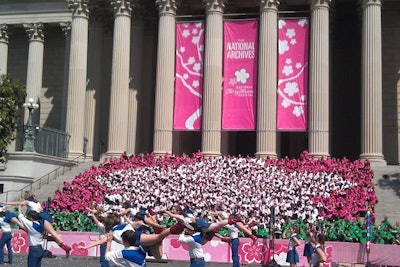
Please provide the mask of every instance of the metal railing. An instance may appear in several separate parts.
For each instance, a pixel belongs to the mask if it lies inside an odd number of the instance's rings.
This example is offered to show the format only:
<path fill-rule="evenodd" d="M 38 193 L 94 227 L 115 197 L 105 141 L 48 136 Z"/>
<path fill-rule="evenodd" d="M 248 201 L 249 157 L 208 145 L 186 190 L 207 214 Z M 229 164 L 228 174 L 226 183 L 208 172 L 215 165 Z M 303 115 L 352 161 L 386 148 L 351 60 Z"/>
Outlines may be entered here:
<path fill-rule="evenodd" d="M 37 153 L 53 156 L 67 158 L 69 151 L 69 140 L 71 136 L 67 133 L 59 130 L 43 127 L 36 126 L 35 135 L 35 149 Z"/>
<path fill-rule="evenodd" d="M 70 170 L 81 162 L 85 162 L 86 155 L 83 153 L 77 157 L 68 161 L 54 170 L 43 176 L 35 180 L 31 183 L 18 190 L 11 190 L 1 193 L 0 194 L 0 200 L 6 202 L 10 201 L 14 201 L 17 196 L 20 200 L 23 197 L 25 190 L 30 190 L 35 191 L 41 189 L 42 186 L 48 184 L 59 176 L 64 174 L 66 170 Z"/>

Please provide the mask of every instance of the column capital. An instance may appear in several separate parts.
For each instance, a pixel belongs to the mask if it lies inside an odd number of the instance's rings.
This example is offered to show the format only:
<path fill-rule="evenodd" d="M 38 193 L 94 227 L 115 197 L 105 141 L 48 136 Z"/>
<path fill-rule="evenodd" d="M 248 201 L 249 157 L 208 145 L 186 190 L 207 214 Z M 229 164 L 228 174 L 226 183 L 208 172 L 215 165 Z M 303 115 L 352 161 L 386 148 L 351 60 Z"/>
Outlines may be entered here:
<path fill-rule="evenodd" d="M 176 15 L 177 7 L 177 0 L 156 0 L 156 4 L 158 8 L 159 12 L 159 15 L 166 14 L 172 15 Z"/>
<path fill-rule="evenodd" d="M 330 4 L 331 4 L 332 0 L 310 0 L 311 8 L 311 9 L 322 8 L 329 8 Z"/>
<path fill-rule="evenodd" d="M 280 1 L 278 0 L 260 0 L 260 10 L 261 12 L 269 10 L 277 10 L 279 5 L 280 5 Z"/>
<path fill-rule="evenodd" d="M 72 13 L 72 16 L 75 17 L 80 17 L 87 18 L 89 17 L 88 0 L 66 0 L 68 7 Z"/>
<path fill-rule="evenodd" d="M 8 26 L 5 24 L 0 24 L 0 42 L 4 43 L 8 43 Z"/>
<path fill-rule="evenodd" d="M 224 7 L 225 9 L 225 3 L 229 0 L 203 0 L 205 4 L 206 8 L 206 13 L 215 13 L 215 12 L 219 13 L 223 13 Z"/>
<path fill-rule="evenodd" d="M 70 34 L 71 28 L 71 22 L 60 22 L 59 24 L 62 30 L 66 37 L 67 36 Z"/>
<path fill-rule="evenodd" d="M 365 8 L 368 6 L 376 5 L 381 6 L 382 6 L 382 0 L 359 0 L 359 3 L 360 1 L 362 7 Z"/>
<path fill-rule="evenodd" d="M 112 0 L 111 3 L 112 6 L 114 10 L 114 16 L 126 16 L 131 17 L 132 9 L 133 5 L 131 0 Z"/>
<path fill-rule="evenodd" d="M 37 41 L 44 42 L 44 37 L 43 30 L 44 26 L 43 23 L 32 23 L 28 24 L 23 24 L 24 27 L 27 33 L 30 40 L 31 41 Z"/>

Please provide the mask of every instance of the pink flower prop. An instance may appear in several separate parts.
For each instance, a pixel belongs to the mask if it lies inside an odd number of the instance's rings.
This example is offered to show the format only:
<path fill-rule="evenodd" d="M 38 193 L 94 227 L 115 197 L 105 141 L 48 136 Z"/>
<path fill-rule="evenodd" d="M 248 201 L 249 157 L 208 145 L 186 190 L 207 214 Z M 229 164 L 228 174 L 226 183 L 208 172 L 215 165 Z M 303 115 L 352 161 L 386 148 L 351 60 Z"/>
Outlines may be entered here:
<path fill-rule="evenodd" d="M 88 255 L 88 250 L 86 249 L 79 249 L 78 246 L 85 246 L 85 243 L 81 241 L 82 242 L 74 243 L 72 245 L 71 254 L 77 256 L 88 256 L 89 254 Z"/>

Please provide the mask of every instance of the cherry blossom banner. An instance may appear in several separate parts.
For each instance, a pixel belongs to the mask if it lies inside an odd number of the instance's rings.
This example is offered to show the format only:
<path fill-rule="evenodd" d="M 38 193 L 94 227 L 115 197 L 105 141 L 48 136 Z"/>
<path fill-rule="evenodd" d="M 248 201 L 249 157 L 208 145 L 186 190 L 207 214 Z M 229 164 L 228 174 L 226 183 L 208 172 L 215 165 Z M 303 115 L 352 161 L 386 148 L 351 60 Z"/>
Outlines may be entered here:
<path fill-rule="evenodd" d="M 174 116 L 174 129 L 181 130 L 197 130 L 201 129 L 202 102 L 203 80 L 203 65 L 204 43 L 204 22 L 186 22 L 184 23 L 177 23 L 176 28 L 176 74 L 175 93 Z"/>
<path fill-rule="evenodd" d="M 254 20 L 247 20 L 245 21 L 224 21 L 224 75 L 223 98 L 222 123 L 222 129 L 243 130 L 255 130 L 256 100 L 257 69 L 258 21 Z"/>
<path fill-rule="evenodd" d="M 278 85 L 277 108 L 277 126 L 278 130 L 307 130 L 307 112 L 308 106 L 307 102 L 308 90 L 308 52 L 309 22 L 308 18 L 302 18 L 300 19 L 283 19 L 279 20 L 279 46 L 278 69 Z"/>

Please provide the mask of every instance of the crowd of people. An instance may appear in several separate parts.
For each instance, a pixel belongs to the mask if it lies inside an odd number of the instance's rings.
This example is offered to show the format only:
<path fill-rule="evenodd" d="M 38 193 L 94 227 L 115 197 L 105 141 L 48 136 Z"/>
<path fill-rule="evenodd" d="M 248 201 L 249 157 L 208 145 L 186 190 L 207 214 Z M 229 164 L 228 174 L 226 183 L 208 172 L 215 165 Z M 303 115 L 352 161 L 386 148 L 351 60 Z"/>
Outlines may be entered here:
<path fill-rule="evenodd" d="M 65 183 L 64 188 L 57 190 L 50 206 L 57 211 L 84 211 L 92 200 L 101 203 L 106 199 L 110 205 L 120 205 L 122 199 L 128 199 L 138 206 L 168 209 L 174 204 L 187 205 L 197 209 L 209 209 L 221 202 L 227 203 L 229 208 L 243 216 L 255 218 L 264 224 L 269 216 L 269 207 L 275 204 L 277 214 L 307 221 L 311 223 L 321 219 L 338 219 L 355 220 L 359 213 L 366 210 L 365 204 L 368 199 L 372 210 L 376 202 L 376 197 L 372 180 L 373 174 L 367 161 L 355 161 L 328 159 L 310 159 L 306 153 L 300 160 L 286 158 L 279 160 L 262 159 L 223 156 L 215 158 L 206 158 L 200 153 L 190 157 L 171 155 L 159 158 L 152 154 L 129 157 L 125 155 L 118 159 L 110 158 L 101 165 L 78 176 L 70 183 Z"/>
<path fill-rule="evenodd" d="M 119 158 L 110 158 L 97 167 L 80 174 L 70 183 L 65 183 L 64 187 L 56 191 L 50 207 L 58 213 L 84 212 L 93 200 L 98 203 L 104 202 L 112 208 L 120 206 L 123 200 L 128 200 L 139 207 L 151 207 L 156 211 L 170 208 L 174 205 L 188 205 L 194 210 L 200 212 L 205 209 L 210 209 L 222 202 L 226 204 L 230 210 L 241 216 L 255 220 L 262 224 L 268 224 L 269 208 L 274 205 L 278 218 L 276 222 L 278 228 L 282 228 L 286 218 L 298 219 L 311 223 L 319 221 L 340 219 L 354 221 L 366 211 L 367 200 L 372 211 L 377 200 L 372 182 L 373 174 L 368 161 L 350 161 L 346 159 L 313 159 L 305 151 L 299 159 L 264 159 L 224 156 L 213 158 L 206 158 L 200 152 L 189 157 L 168 154 L 162 157 L 157 157 L 153 154 L 130 156 L 124 154 Z"/>
<path fill-rule="evenodd" d="M 55 230 L 84 231 L 100 231 L 99 221 L 92 218 L 109 218 L 113 213 L 121 217 L 130 217 L 127 224 L 135 226 L 128 229 L 139 235 L 143 233 L 154 235 L 149 239 L 147 235 L 143 240 L 145 245 L 157 246 L 150 250 L 152 255 L 158 255 L 160 241 L 171 233 L 187 233 L 191 236 L 200 234 L 207 239 L 213 238 L 214 234 L 222 240 L 230 243 L 233 248 L 238 246 L 236 238 L 247 235 L 254 240 L 259 237 L 289 238 L 289 246 L 296 246 L 296 240 L 318 240 L 309 238 L 310 229 L 318 229 L 326 240 L 366 243 L 366 230 L 364 217 L 368 208 L 372 213 L 377 200 L 372 182 L 373 174 L 368 161 L 329 158 L 317 159 L 309 157 L 305 151 L 299 159 L 278 159 L 224 156 L 209 158 L 197 153 L 189 157 L 169 154 L 159 157 L 153 154 L 130 156 L 123 153 L 120 158 L 109 158 L 97 167 L 93 167 L 75 177 L 71 183 L 66 182 L 63 187 L 58 189 L 49 203 L 53 221 L 40 219 L 43 230 L 49 232 L 60 246 L 65 249 L 68 256 L 70 248 L 60 239 Z M 386 218 L 381 224 L 371 223 L 371 242 L 383 244 L 400 244 L 400 223 L 392 224 Z M 32 206 L 35 201 L 33 193 L 23 201 L 3 204 Z M 111 238 L 107 231 L 102 233 L 102 251 L 106 252 Z M 140 221 L 149 229 L 138 234 L 136 220 Z M 119 238 L 120 243 L 131 246 L 133 241 L 132 237 Z M 108 228 L 109 231 L 120 224 L 115 223 Z"/>

